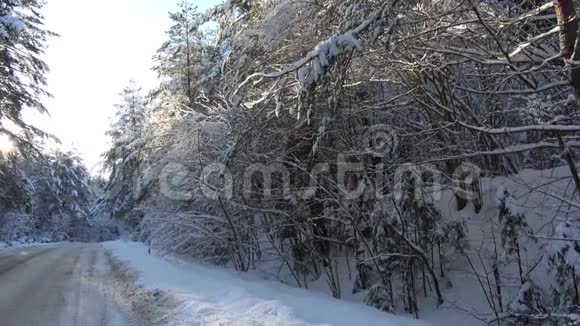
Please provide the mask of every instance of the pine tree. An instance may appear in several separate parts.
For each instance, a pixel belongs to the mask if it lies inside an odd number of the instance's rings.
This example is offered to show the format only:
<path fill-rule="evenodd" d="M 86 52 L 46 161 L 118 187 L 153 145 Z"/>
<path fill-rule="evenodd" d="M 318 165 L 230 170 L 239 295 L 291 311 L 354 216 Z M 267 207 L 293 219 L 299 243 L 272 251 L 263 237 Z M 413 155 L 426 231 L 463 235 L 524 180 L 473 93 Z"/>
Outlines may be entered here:
<path fill-rule="evenodd" d="M 201 75 L 201 67 L 205 64 L 204 59 L 204 51 L 207 51 L 204 42 L 204 36 L 200 29 L 201 17 L 197 10 L 188 0 L 183 0 L 180 4 L 180 11 L 174 13 L 170 13 L 170 18 L 174 24 L 167 33 L 169 38 L 157 52 L 154 58 L 156 64 L 154 69 L 164 81 L 165 87 L 184 97 L 183 103 L 190 108 L 194 108 L 195 90 L 195 84 Z"/>
<path fill-rule="evenodd" d="M 103 154 L 104 162 L 104 170 L 110 173 L 110 175 L 104 196 L 100 198 L 100 206 L 107 211 L 113 218 L 123 218 L 135 208 L 137 199 L 136 188 L 140 168 L 143 155 L 142 151 L 145 144 L 145 126 L 147 117 L 146 112 L 145 101 L 141 93 L 141 89 L 133 81 L 120 93 L 121 103 L 116 106 L 117 111 L 115 120 L 106 134 L 111 138 L 111 148 Z M 131 225 L 136 221 L 126 221 Z"/>
<path fill-rule="evenodd" d="M 25 177 L 20 161 L 19 155 L 15 153 L 4 153 L 0 152 L 0 186 L 0 212 L 4 212 L 25 211 L 30 209 L 31 193 L 31 185 Z"/>
<path fill-rule="evenodd" d="M 90 177 L 79 156 L 72 152 L 55 151 L 49 153 L 45 153 L 41 156 L 30 156 L 26 157 L 17 153 L 0 160 L 0 174 L 3 187 L 0 196 L 0 241 L 14 241 L 21 237 L 31 237 L 37 240 L 57 240 L 78 239 L 89 240 L 89 209 L 94 198 L 90 183 Z M 10 191 L 10 196 L 3 191 Z"/>
<path fill-rule="evenodd" d="M 508 306 L 508 310 L 513 316 L 510 321 L 517 325 L 537 325 L 528 319 L 530 315 L 538 315 L 542 316 L 549 312 L 548 311 L 545 306 L 541 289 L 533 282 L 531 280 L 527 280 L 521 287 L 516 297 Z M 540 326 L 540 323 L 536 324 Z"/>
<path fill-rule="evenodd" d="M 578 227 L 573 224 L 566 222 L 562 222 L 556 227 L 555 237 L 563 239 L 571 238 L 571 241 L 556 241 L 551 244 L 552 252 L 548 259 L 551 275 L 553 280 L 551 285 L 553 304 L 559 311 L 568 313 L 572 311 L 577 312 L 580 304 L 580 294 L 578 270 L 577 262 L 580 255 L 580 242 L 576 241 L 579 237 Z"/>
<path fill-rule="evenodd" d="M 521 247 L 519 238 L 525 233 L 528 232 L 528 225 L 525 216 L 522 212 L 518 212 L 514 204 L 514 198 L 508 190 L 504 188 L 498 189 L 497 197 L 499 212 L 499 219 L 501 230 L 501 240 L 502 246 L 508 255 L 512 256 L 515 260 L 517 264 L 521 284 L 526 283 L 526 277 L 524 274 L 522 257 L 521 256 Z"/>
<path fill-rule="evenodd" d="M 22 120 L 22 112 L 24 108 L 31 108 L 43 113 L 47 111 L 41 100 L 41 96 L 49 96 L 46 90 L 46 74 L 49 68 L 41 58 L 44 53 L 47 38 L 56 35 L 44 29 L 43 18 L 40 12 L 44 2 L 39 0 L 18 1 L 12 0 L 0 0 L 0 133 L 8 134 L 15 142 L 18 147 L 30 146 L 30 141 L 14 132 L 14 128 L 8 129 L 5 122 L 9 121 L 22 131 L 34 135 L 47 136 L 42 131 L 28 124 Z"/>
<path fill-rule="evenodd" d="M 33 214 L 38 220 L 39 229 L 52 235 L 56 236 L 56 240 L 64 240 L 77 237 L 82 225 L 88 226 L 89 213 L 93 198 L 89 174 L 80 157 L 76 153 L 57 150 L 33 161 L 25 163 L 27 167 L 28 173 L 33 181 L 34 188 L 33 209 Z M 83 234 L 81 238 L 85 239 L 89 235 Z"/>

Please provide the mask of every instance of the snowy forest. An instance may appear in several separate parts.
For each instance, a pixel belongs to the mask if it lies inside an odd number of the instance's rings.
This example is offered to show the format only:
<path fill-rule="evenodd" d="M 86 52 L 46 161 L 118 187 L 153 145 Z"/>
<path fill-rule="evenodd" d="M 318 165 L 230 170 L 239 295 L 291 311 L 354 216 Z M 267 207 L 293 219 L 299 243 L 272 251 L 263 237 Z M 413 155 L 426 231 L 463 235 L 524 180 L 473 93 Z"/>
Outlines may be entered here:
<path fill-rule="evenodd" d="M 46 111 L 40 99 L 47 94 L 43 53 L 49 38 L 57 36 L 44 28 L 40 0 L 0 0 L 0 73 L 0 133 L 9 136 L 18 150 L 0 154 L 0 241 L 11 242 L 23 237 L 47 241 L 102 241 L 123 235 L 144 243 L 160 253 L 249 273 L 346 300 L 358 301 L 385 312 L 452 324 L 463 320 L 492 325 L 575 325 L 580 322 L 580 219 L 580 181 L 577 150 L 580 146 L 580 30 L 577 16 L 578 2 L 570 0 L 229 0 L 208 10 L 200 11 L 193 1 L 182 0 L 178 11 L 169 14 L 173 24 L 153 58 L 159 83 L 156 89 L 143 91 L 137 79 L 121 91 L 109 132 L 110 147 L 103 155 L 102 172 L 92 176 L 75 152 L 42 149 L 49 136 L 22 120 L 24 108 Z"/>

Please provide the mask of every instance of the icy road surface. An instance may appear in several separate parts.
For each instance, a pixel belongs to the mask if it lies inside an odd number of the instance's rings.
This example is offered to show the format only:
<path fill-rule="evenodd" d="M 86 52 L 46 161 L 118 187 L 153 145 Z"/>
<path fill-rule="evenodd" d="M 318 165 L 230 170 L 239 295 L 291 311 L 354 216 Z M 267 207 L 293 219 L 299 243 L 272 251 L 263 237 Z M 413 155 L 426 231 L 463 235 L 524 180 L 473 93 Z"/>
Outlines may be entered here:
<path fill-rule="evenodd" d="M 39 247 L 0 251 L 0 325 L 5 326 L 71 326 L 75 325 L 92 326 L 118 326 L 127 325 L 122 313 L 123 308 L 113 300 L 115 287 L 110 278 L 111 267 L 102 247 L 95 245 L 86 245 L 72 244 L 46 247 Z"/>

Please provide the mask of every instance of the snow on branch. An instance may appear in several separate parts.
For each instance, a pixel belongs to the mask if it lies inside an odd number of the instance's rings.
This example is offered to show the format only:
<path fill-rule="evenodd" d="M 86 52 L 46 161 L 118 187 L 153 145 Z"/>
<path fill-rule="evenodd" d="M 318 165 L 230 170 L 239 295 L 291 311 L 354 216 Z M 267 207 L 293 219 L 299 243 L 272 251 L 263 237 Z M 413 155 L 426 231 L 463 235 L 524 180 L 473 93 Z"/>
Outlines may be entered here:
<path fill-rule="evenodd" d="M 468 92 L 481 95 L 526 95 L 533 94 L 550 90 L 556 88 L 564 87 L 570 85 L 569 81 L 565 80 L 561 80 L 563 81 L 558 81 L 539 87 L 535 89 L 515 89 L 500 91 L 484 91 L 463 87 L 457 86 L 458 89 Z"/>
<path fill-rule="evenodd" d="M 558 34 L 560 30 L 558 26 L 556 26 L 548 31 L 539 35 L 535 36 L 531 38 L 525 42 L 517 46 L 515 50 L 512 51 L 509 55 L 510 58 L 514 58 L 515 56 L 519 54 L 527 48 L 543 40 L 552 36 L 553 35 Z"/>
<path fill-rule="evenodd" d="M 327 67 L 331 65 L 333 59 L 347 51 L 356 49 L 361 51 L 362 47 L 359 37 L 361 33 L 369 29 L 374 24 L 382 19 L 384 13 L 387 9 L 388 4 L 385 4 L 357 27 L 346 32 L 338 36 L 334 36 L 321 42 L 311 51 L 304 57 L 292 63 L 286 65 L 282 70 L 270 73 L 255 73 L 249 76 L 239 85 L 234 94 L 236 94 L 246 85 L 252 80 L 259 77 L 266 78 L 278 78 L 293 72 L 298 71 L 298 76 L 301 86 L 313 85 L 325 72 Z M 395 0 L 390 7 L 392 8 L 399 0 Z M 306 65 L 312 62 L 312 68 Z"/>
<path fill-rule="evenodd" d="M 14 35 L 17 37 L 25 30 L 25 26 L 21 19 L 17 17 L 16 13 L 14 12 L 12 8 L 7 8 L 8 10 L 4 13 L 0 13 L 0 38 L 7 40 L 10 39 L 10 35 Z"/>
<path fill-rule="evenodd" d="M 510 22 L 503 26 L 501 27 L 504 28 L 525 20 L 541 14 L 553 8 L 554 8 L 554 2 L 552 1 L 548 1 L 542 5 L 528 12 L 523 15 L 511 20 Z"/>
<path fill-rule="evenodd" d="M 313 51 L 312 67 L 305 65 L 298 70 L 298 78 L 301 86 L 304 87 L 313 85 L 325 74 L 326 69 L 334 58 L 339 56 L 342 52 L 356 49 L 358 50 L 362 50 L 362 46 L 359 41 L 350 31 L 338 37 L 333 37 L 320 43 Z"/>
<path fill-rule="evenodd" d="M 468 129 L 489 134 L 498 135 L 505 134 L 522 133 L 531 131 L 552 132 L 580 132 L 580 125 L 532 125 L 516 127 L 490 128 L 483 128 L 466 124 L 459 121 L 456 123 Z"/>
<path fill-rule="evenodd" d="M 413 164 L 418 165 L 437 162 L 444 162 L 448 161 L 470 159 L 479 157 L 490 156 L 500 156 L 520 153 L 527 152 L 535 150 L 544 149 L 562 149 L 558 144 L 547 142 L 538 142 L 536 143 L 515 145 L 511 146 L 508 146 L 504 148 L 487 151 L 481 151 L 454 156 L 446 157 L 418 162 L 413 162 Z M 567 146 L 576 148 L 580 147 L 580 142 L 572 141 L 566 144 Z"/>

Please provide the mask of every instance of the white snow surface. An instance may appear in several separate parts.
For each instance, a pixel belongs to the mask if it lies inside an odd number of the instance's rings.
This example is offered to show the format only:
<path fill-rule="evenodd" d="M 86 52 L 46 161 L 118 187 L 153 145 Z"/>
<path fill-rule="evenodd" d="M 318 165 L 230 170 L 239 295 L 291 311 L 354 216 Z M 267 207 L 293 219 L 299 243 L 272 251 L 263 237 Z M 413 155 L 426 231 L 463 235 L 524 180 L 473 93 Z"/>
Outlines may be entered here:
<path fill-rule="evenodd" d="M 102 245 L 140 274 L 140 280 L 147 289 L 159 289 L 170 293 L 183 303 L 182 325 L 344 325 L 419 326 L 428 324 L 413 319 L 394 316 L 363 305 L 334 299 L 324 295 L 290 287 L 277 283 L 258 279 L 246 274 L 239 274 L 228 270 L 173 260 L 169 261 L 153 254 L 149 256 L 146 246 L 139 243 L 120 241 L 106 242 Z"/>
<path fill-rule="evenodd" d="M 495 316 L 488 303 L 480 283 L 484 283 L 486 292 L 495 283 L 488 275 L 494 250 L 492 228 L 496 237 L 500 234 L 498 200 L 509 192 L 506 202 L 511 211 L 523 214 L 528 225 L 526 232 L 519 237 L 528 280 L 533 282 L 546 300 L 550 301 L 553 275 L 548 265 L 550 255 L 566 246 L 571 246 L 575 243 L 566 239 L 580 240 L 580 233 L 577 221 L 580 205 L 568 168 L 564 166 L 543 170 L 523 169 L 518 175 L 481 179 L 483 206 L 477 213 L 471 203 L 461 211 L 457 211 L 455 199 L 450 189 L 443 189 L 434 203 L 447 220 L 463 222 L 467 228 L 468 254 L 474 264 L 472 268 L 464 255 L 451 251 L 447 253 L 444 262 L 446 273 L 440 280 L 445 303 L 437 308 L 432 297 L 419 296 L 419 318 L 435 325 L 466 326 L 484 325 Z M 175 261 L 168 261 L 147 254 L 146 248 L 139 243 L 112 242 L 105 245 L 134 269 L 140 272 L 145 286 L 152 289 L 158 288 L 174 294 L 185 304 L 184 325 L 215 325 L 219 324 L 256 325 L 422 325 L 419 321 L 387 314 L 363 305 L 364 292 L 352 294 L 354 279 L 350 275 L 345 257 L 337 257 L 343 300 L 331 299 L 325 277 L 309 282 L 309 290 L 292 288 L 276 282 L 277 277 L 291 285 L 293 279 L 283 271 L 272 275 L 272 266 L 266 261 L 256 265 L 257 271 L 239 274 L 229 270 Z M 497 244 L 501 261 L 502 292 L 504 309 L 525 307 L 512 305 L 523 294 L 516 262 L 506 254 L 498 239 Z M 574 250 L 568 250 L 565 259 L 580 270 L 580 255 Z M 404 315 L 400 305 L 396 312 Z M 270 277 L 272 281 L 264 281 L 262 277 Z"/>
<path fill-rule="evenodd" d="M 14 242 L 10 244 L 0 241 L 0 251 L 7 251 L 31 247 L 36 247 L 47 246 L 45 247 L 64 245 L 64 244 L 68 244 L 70 242 L 40 242 L 32 241 L 34 242 L 18 241 Z"/>

